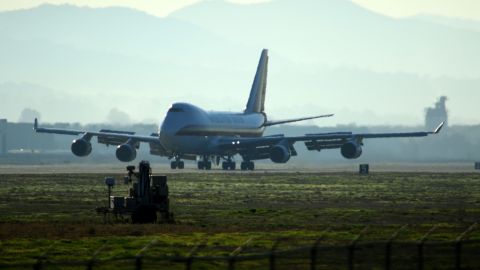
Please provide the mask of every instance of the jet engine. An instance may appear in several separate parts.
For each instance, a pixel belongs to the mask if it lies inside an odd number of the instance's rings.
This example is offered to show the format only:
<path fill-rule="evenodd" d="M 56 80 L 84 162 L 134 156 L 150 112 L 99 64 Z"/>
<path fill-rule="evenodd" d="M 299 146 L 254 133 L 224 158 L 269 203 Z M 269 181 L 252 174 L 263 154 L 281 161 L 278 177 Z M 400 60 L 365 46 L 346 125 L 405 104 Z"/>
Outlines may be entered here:
<path fill-rule="evenodd" d="M 116 150 L 116 155 L 117 159 L 123 162 L 128 162 L 133 161 L 136 157 L 136 150 L 134 146 L 130 144 L 126 143 L 125 144 L 119 145 Z"/>
<path fill-rule="evenodd" d="M 74 140 L 71 146 L 71 150 L 74 155 L 81 157 L 87 156 L 91 153 L 92 149 L 91 142 L 83 138 L 81 138 L 79 139 Z"/>
<path fill-rule="evenodd" d="M 361 147 L 358 143 L 351 141 L 342 145 L 341 149 L 341 153 L 344 158 L 349 159 L 355 159 L 361 156 L 362 152 L 362 148 Z"/>
<path fill-rule="evenodd" d="M 288 147 L 282 144 L 279 144 L 272 147 L 271 146 L 270 153 L 270 158 L 273 162 L 278 163 L 285 163 L 290 159 L 291 155 L 290 151 L 289 151 Z"/>

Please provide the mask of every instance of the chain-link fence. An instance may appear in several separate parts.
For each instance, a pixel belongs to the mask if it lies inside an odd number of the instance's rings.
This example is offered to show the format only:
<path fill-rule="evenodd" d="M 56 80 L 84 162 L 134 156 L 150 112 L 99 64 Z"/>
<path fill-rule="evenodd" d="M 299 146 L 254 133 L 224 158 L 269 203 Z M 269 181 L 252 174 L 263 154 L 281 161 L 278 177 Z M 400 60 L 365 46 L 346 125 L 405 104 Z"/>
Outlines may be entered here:
<path fill-rule="evenodd" d="M 478 226 L 476 222 L 463 232 L 453 241 L 432 241 L 427 238 L 439 227 L 434 226 L 420 238 L 416 241 L 397 241 L 398 236 L 408 225 L 403 226 L 397 230 L 387 239 L 383 241 L 362 241 L 362 237 L 369 229 L 368 225 L 350 242 L 342 245 L 325 243 L 325 231 L 311 244 L 298 247 L 283 249 L 279 248 L 283 240 L 279 239 L 273 243 L 270 249 L 253 252 L 246 247 L 256 243 L 254 238 L 249 239 L 226 255 L 210 256 L 198 254 L 208 248 L 206 240 L 200 241 L 195 245 L 184 255 L 150 255 L 149 250 L 159 244 L 158 240 L 154 239 L 138 251 L 135 256 L 118 256 L 110 258 L 100 258 L 101 253 L 108 248 L 106 243 L 94 252 L 89 260 L 50 260 L 47 252 L 34 263 L 18 263 L 0 264 L 0 269 L 134 269 L 138 270 L 147 269 L 241 269 L 357 269 L 480 269 L 480 239 L 468 240 L 468 234 Z"/>

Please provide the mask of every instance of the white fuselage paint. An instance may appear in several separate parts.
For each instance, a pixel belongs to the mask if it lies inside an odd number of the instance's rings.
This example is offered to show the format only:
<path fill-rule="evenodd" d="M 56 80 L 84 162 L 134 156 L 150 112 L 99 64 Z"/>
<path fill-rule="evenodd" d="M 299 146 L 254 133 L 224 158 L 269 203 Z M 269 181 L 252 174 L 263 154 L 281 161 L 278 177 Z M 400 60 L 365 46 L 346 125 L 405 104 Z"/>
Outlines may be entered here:
<path fill-rule="evenodd" d="M 262 136 L 266 120 L 266 116 L 261 113 L 238 113 L 208 112 L 196 106 L 186 103 L 175 103 L 170 108 L 160 126 L 159 135 L 161 144 L 167 151 L 175 154 L 208 155 L 222 155 L 218 148 L 218 140 L 222 138 L 249 137 L 257 137 Z"/>

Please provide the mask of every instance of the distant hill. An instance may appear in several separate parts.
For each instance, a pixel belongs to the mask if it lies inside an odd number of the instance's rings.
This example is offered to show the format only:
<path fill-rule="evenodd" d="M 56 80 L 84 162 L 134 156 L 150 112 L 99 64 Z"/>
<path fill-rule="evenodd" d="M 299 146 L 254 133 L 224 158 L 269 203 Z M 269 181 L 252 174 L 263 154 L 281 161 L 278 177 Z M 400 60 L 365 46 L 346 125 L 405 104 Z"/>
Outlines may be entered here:
<path fill-rule="evenodd" d="M 478 20 L 462 19 L 442 16 L 426 14 L 421 14 L 423 15 L 417 15 L 412 17 L 412 19 L 426 21 L 432 23 L 434 23 L 453 28 L 466 30 L 480 32 L 480 21 Z"/>
<path fill-rule="evenodd" d="M 266 107 L 269 118 L 274 119 L 322 113 L 336 113 L 334 118 L 314 121 L 309 124 L 330 125 L 354 123 L 363 124 L 423 124 L 424 108 L 441 95 L 448 95 L 451 123 L 478 123 L 480 91 L 480 74 L 478 48 L 478 33 L 456 29 L 416 19 L 396 20 L 367 11 L 347 1 L 334 0 L 310 1 L 278 0 L 256 5 L 240 5 L 222 1 L 206 1 L 184 8 L 166 18 L 160 18 L 135 10 L 115 7 L 97 9 L 67 5 L 46 5 L 24 10 L 0 12 L 0 116 L 15 120 L 26 106 L 39 110 L 46 122 L 103 122 L 111 108 L 117 108 L 129 114 L 134 121 L 149 119 L 160 120 L 172 102 L 182 101 L 194 103 L 208 110 L 241 111 L 245 105 L 260 51 L 264 47 L 271 49 Z"/>
<path fill-rule="evenodd" d="M 0 13 L 0 35 L 16 40 L 25 41 L 46 41 L 59 45 L 64 45 L 79 50 L 86 50 L 113 55 L 120 55 L 151 60 L 158 60 L 166 63 L 173 62 L 189 63 L 193 60 L 203 63 L 207 60 L 212 64 L 209 53 L 213 52 L 220 56 L 232 55 L 238 48 L 232 43 L 198 26 L 172 18 L 159 18 L 134 9 L 115 7 L 97 9 L 93 8 L 68 5 L 53 5 L 45 4 L 35 8 Z"/>
<path fill-rule="evenodd" d="M 60 119 L 65 121 L 69 120 L 74 121 L 88 121 L 88 118 L 75 119 L 73 116 L 89 115 L 92 112 L 101 112 L 102 108 L 97 107 L 97 104 L 92 103 L 82 95 L 73 95 L 45 87 L 26 83 L 15 83 L 10 82 L 6 83 L 0 83 L 0 91 L 1 101 L 0 118 L 5 118 L 7 113 L 9 117 L 8 121 L 15 122 L 19 120 L 20 112 L 26 108 L 37 110 L 41 112 L 42 119 Z M 96 120 L 99 121 L 104 121 L 103 115 Z M 27 122 L 33 123 L 33 118 Z"/>
<path fill-rule="evenodd" d="M 402 19 L 395 19 L 377 14 L 362 8 L 348 0 L 274 0 L 259 4 L 242 5 L 220 0 L 200 2 L 177 11 L 169 16 L 195 24 L 236 41 L 263 46 L 269 46 L 278 53 L 300 61 L 317 62 L 335 66 L 344 66 L 371 69 L 378 71 L 403 72 L 430 75 L 443 75 L 459 77 L 480 77 L 480 57 L 477 52 L 480 45 L 480 33 L 457 28 L 446 27 L 442 25 L 412 18 Z"/>
<path fill-rule="evenodd" d="M 138 81 L 134 80 L 130 83 L 139 86 L 141 81 L 153 80 L 157 77 L 181 75 L 183 70 L 175 70 L 179 67 L 186 68 L 192 65 L 203 67 L 223 66 L 228 58 L 240 63 L 244 58 L 236 55 L 245 55 L 242 47 L 192 24 L 171 18 L 158 18 L 139 11 L 125 8 L 103 8 L 97 9 L 67 5 L 43 5 L 36 8 L 0 13 L 0 42 L 2 65 L 8 79 L 20 80 L 24 77 L 15 77 L 23 69 L 23 73 L 31 71 L 36 73 L 32 79 L 42 85 L 47 80 L 62 80 L 73 82 L 80 76 L 85 80 L 102 81 L 107 84 L 107 88 L 116 86 L 114 82 L 117 78 L 138 76 Z M 58 70 L 62 70 L 61 76 L 53 77 Z M 59 83 L 55 85 L 59 88 L 65 86 Z M 161 81 L 166 81 L 163 77 Z"/>

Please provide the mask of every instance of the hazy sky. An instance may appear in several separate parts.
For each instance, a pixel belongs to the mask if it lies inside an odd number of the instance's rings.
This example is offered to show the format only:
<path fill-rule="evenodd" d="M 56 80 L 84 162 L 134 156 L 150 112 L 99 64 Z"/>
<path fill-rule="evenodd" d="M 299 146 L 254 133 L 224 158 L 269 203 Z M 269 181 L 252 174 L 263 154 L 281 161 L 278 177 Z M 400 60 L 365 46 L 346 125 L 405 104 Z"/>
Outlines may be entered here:
<path fill-rule="evenodd" d="M 480 20 L 480 1 L 476 0 L 352 0 L 352 1 L 377 12 L 396 17 L 409 16 L 422 13 L 434 14 L 467 19 L 473 19 Z M 125 6 L 141 10 L 159 16 L 164 16 L 173 11 L 186 5 L 192 4 L 202 0 L 100 0 L 6 0 L 0 0 L 0 10 L 8 10 L 33 7 L 43 3 L 62 4 L 68 3 L 78 5 L 85 5 L 94 7 L 113 6 Z M 251 3 L 269 1 L 267 0 L 231 0 L 231 2 L 244 3 Z"/>
<path fill-rule="evenodd" d="M 226 36 L 225 40 L 212 36 L 198 37 L 187 33 L 183 36 L 164 34 L 180 45 L 183 39 L 207 43 L 200 53 L 192 49 L 188 57 L 181 48 L 164 43 L 161 35 L 152 40 L 151 29 L 140 22 L 135 26 L 146 31 L 136 36 L 139 42 L 123 42 L 122 35 L 99 35 L 105 28 L 99 32 L 78 33 L 78 40 L 63 32 L 61 27 L 52 32 L 47 29 L 30 27 L 38 18 L 31 21 L 23 19 L 11 27 L 0 27 L 1 32 L 13 35 L 12 41 L 0 43 L 5 49 L 0 51 L 0 89 L 16 89 L 30 93 L 21 106 L 2 96 L 0 118 L 16 119 L 24 107 L 40 110 L 45 121 L 91 121 L 90 111 L 106 116 L 110 109 L 129 100 L 130 106 L 121 107 L 134 120 L 155 119 L 173 102 L 181 101 L 190 102 L 206 109 L 233 111 L 243 109 L 244 101 L 224 94 L 223 88 L 240 94 L 246 99 L 257 57 L 249 48 L 258 46 L 248 27 L 230 36 L 220 27 L 203 26 Z M 480 95 L 477 91 L 480 79 L 477 66 L 478 60 L 477 50 L 480 39 L 479 30 L 457 32 L 454 27 L 448 35 L 462 39 L 446 39 L 435 34 L 429 35 L 417 47 L 405 48 L 410 53 L 404 60 L 390 55 L 388 45 L 361 47 L 335 46 L 343 41 L 332 34 L 332 43 L 315 43 L 325 45 L 321 51 L 312 45 L 309 56 L 297 56 L 297 42 L 286 44 L 281 34 L 274 38 L 277 24 L 273 24 L 272 38 L 266 39 L 272 55 L 269 79 L 268 109 L 274 119 L 298 116 L 322 113 L 337 113 L 335 118 L 318 120 L 323 125 L 334 125 L 339 123 L 420 125 L 423 121 L 424 107 L 431 106 L 439 95 L 449 95 L 450 124 L 479 124 L 477 100 Z M 429 14 L 480 20 L 480 0 L 350 0 L 375 12 L 395 17 Z M 165 16 L 178 9 L 202 1 L 223 1 L 219 0 L 0 0 L 0 11 L 30 8 L 46 3 L 96 7 L 119 6 L 133 8 L 158 16 Z M 58 108 L 77 107 L 71 112 L 59 114 L 56 107 L 37 103 L 39 93 L 48 93 L 55 98 Z M 298 80 L 286 75 L 292 63 L 299 65 L 292 70 L 304 84 L 296 95 L 302 103 L 291 105 L 289 89 L 299 87 Z M 20 55 L 11 54 L 10 60 L 17 68 L 11 68 L 5 59 L 11 49 L 20 44 L 18 52 L 26 51 L 32 54 L 36 61 L 29 59 L 30 54 Z M 228 58 L 228 64 L 237 61 L 235 67 L 225 72 L 221 80 L 214 77 L 216 68 L 223 69 L 227 63 Z M 222 48 L 218 62 L 202 56 L 213 52 L 218 43 Z M 23 38 L 33 38 L 46 55 L 37 55 L 37 44 L 23 43 Z M 145 106 L 145 99 L 132 92 L 132 88 L 145 93 L 151 101 Z M 232 0 L 231 2 L 247 4 L 274 0 Z M 164 70 L 162 61 L 174 61 L 179 64 Z M 97 94 L 102 92 L 109 105 L 99 104 Z M 316 39 L 330 35 L 330 30 L 320 31 Z M 233 36 L 241 36 L 239 45 L 232 46 Z M 369 105 L 371 101 L 386 99 L 394 102 L 379 102 L 374 106 Z M 32 67 L 26 73 L 21 63 L 30 63 Z M 416 31 L 411 35 L 399 35 L 403 38 L 420 37 Z M 320 62 L 305 62 L 314 52 L 317 57 L 313 59 Z M 366 52 L 367 58 L 357 57 L 362 49 Z M 348 61 L 339 56 L 349 54 L 353 60 Z M 191 67 L 203 67 L 202 72 L 192 71 Z M 50 70 L 44 70 L 42 64 L 51 63 Z M 368 24 L 357 18 L 359 23 L 368 30 Z M 399 29 L 387 24 L 383 30 Z M 209 89 L 208 94 L 191 89 Z M 235 59 L 233 49 L 242 53 Z M 51 76 L 57 71 L 66 77 Z M 49 59 L 65 59 L 72 62 L 54 61 Z M 184 73 L 189 74 L 191 80 L 184 80 Z M 87 63 L 102 63 L 91 68 Z M 355 40 L 355 35 L 349 32 L 351 36 L 348 40 Z M 121 54 L 117 59 L 110 52 Z M 195 65 L 190 65 L 191 59 L 196 59 Z M 113 62 L 110 68 L 102 64 Z M 103 53 L 103 47 L 109 48 L 107 53 Z M 16 100 L 18 96 L 11 95 L 11 100 Z M 465 23 L 478 27 L 478 23 Z M 82 50 L 79 55 L 73 48 Z M 374 44 L 386 44 L 382 40 Z M 220 17 L 220 21 L 229 22 L 224 18 Z M 153 41 L 152 46 L 144 40 Z M 308 32 L 305 38 L 312 39 Z M 40 37 L 50 40 L 34 39 Z M 286 9 L 284 15 L 291 11 Z M 134 109 L 141 106 L 143 110 Z M 57 93 L 65 93 L 64 97 Z"/>

